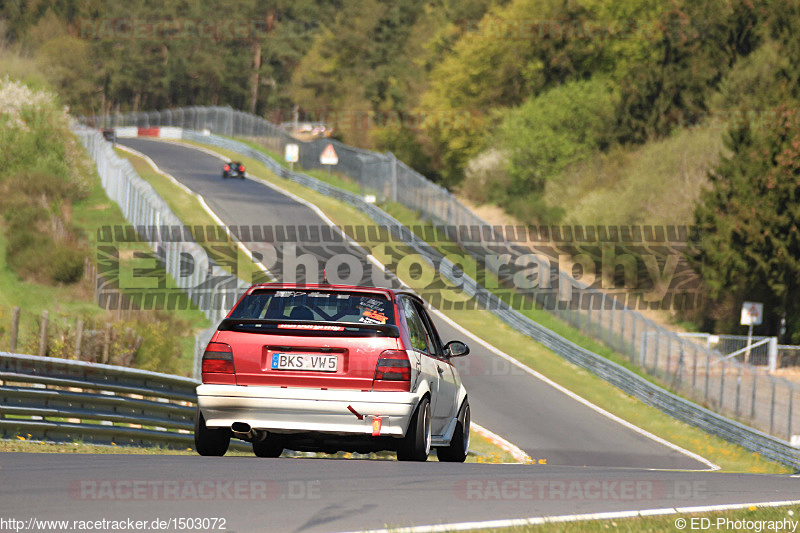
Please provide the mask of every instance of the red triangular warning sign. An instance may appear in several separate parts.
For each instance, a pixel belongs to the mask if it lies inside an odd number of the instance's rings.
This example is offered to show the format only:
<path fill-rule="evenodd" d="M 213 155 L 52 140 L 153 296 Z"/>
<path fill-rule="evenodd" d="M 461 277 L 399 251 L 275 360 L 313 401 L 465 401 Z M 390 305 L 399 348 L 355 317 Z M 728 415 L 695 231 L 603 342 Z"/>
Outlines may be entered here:
<path fill-rule="evenodd" d="M 338 165 L 338 156 L 336 153 L 332 144 L 328 144 L 322 152 L 320 156 L 320 163 L 324 165 Z"/>

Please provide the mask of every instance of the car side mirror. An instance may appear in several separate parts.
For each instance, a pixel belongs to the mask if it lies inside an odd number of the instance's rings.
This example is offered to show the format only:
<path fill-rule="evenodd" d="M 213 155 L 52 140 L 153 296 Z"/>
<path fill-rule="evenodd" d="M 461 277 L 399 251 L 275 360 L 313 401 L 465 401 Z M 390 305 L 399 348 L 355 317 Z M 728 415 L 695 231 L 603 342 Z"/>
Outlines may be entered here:
<path fill-rule="evenodd" d="M 450 357 L 455 357 L 464 356 L 468 355 L 470 351 L 468 345 L 460 341 L 453 340 L 447 343 L 444 347 L 444 352 L 445 356 Z"/>

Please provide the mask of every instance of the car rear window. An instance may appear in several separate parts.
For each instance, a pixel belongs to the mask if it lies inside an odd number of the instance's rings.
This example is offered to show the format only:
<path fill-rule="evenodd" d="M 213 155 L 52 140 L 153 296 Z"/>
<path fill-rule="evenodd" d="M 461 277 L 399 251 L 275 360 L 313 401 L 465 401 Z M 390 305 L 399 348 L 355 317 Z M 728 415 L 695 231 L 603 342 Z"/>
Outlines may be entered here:
<path fill-rule="evenodd" d="M 284 320 L 308 322 L 333 322 L 355 324 L 386 325 L 395 325 L 395 320 L 392 302 L 384 295 L 377 293 L 369 293 L 315 290 L 311 291 L 295 290 L 257 290 L 245 297 L 230 315 L 232 319 Z"/>

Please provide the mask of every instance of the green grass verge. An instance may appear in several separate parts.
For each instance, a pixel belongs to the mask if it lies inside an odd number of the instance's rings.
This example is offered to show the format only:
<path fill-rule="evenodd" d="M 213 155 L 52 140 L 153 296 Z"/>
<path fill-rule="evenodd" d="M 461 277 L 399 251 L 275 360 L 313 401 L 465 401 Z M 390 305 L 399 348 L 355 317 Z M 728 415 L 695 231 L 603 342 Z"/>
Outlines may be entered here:
<path fill-rule="evenodd" d="M 4 226 L 0 226 L 0 285 L 3 289 L 0 293 L 0 328 L 9 329 L 11 309 L 18 305 L 23 311 L 20 326 L 20 338 L 32 337 L 39 329 L 34 319 L 47 309 L 53 323 L 66 321 L 75 323 L 79 318 L 102 318 L 109 313 L 98 306 L 94 299 L 94 289 L 90 281 L 86 279 L 74 284 L 45 285 L 23 280 L 7 265 L 5 249 L 7 244 Z M 95 263 L 99 244 L 111 244 L 119 251 L 120 265 L 120 285 L 125 286 L 126 278 L 139 263 L 132 256 L 134 252 L 150 252 L 149 245 L 139 242 L 97 243 L 99 229 L 105 226 L 124 226 L 129 225 L 119 206 L 108 198 L 97 175 L 92 174 L 87 196 L 74 202 L 71 209 L 71 221 L 86 240 L 88 257 Z M 194 335 L 200 330 L 211 326 L 206 316 L 187 300 L 186 308 L 169 311 L 173 317 L 190 327 L 179 336 L 181 354 L 175 370 L 182 374 L 191 373 L 194 354 Z M 167 277 L 162 267 L 157 267 L 153 275 Z M 152 261 L 146 260 L 145 266 L 151 266 Z M 125 293 L 130 291 L 122 287 L 121 292 Z M 0 346 L 4 350 L 8 346 Z"/>
<path fill-rule="evenodd" d="M 55 453 L 118 454 L 165 455 L 196 455 L 194 449 L 188 446 L 185 450 L 168 448 L 163 446 L 152 446 L 148 447 L 120 445 L 100 445 L 80 442 L 66 443 L 42 442 L 30 440 L 31 436 L 27 435 L 12 439 L 0 440 L 0 452 Z M 478 454 L 468 456 L 467 463 L 511 463 L 516 462 L 512 456 L 476 432 L 472 432 L 470 449 Z M 335 454 L 312 454 L 285 452 L 285 455 L 299 457 L 365 458 L 372 459 L 396 460 L 395 453 L 386 452 L 369 454 L 358 454 L 342 452 Z M 252 453 L 235 450 L 228 450 L 227 456 L 252 456 Z M 436 460 L 432 454 L 429 460 Z"/>
<path fill-rule="evenodd" d="M 82 229 L 88 240 L 91 253 L 97 253 L 97 230 L 105 226 L 125 226 L 129 224 L 118 205 L 107 197 L 99 179 L 94 179 L 89 197 L 73 205 L 73 222 Z M 194 335 L 201 330 L 210 327 L 210 321 L 187 297 L 180 308 L 169 311 L 175 318 L 189 325 L 190 329 L 180 336 L 181 356 L 176 367 L 181 374 L 191 374 L 194 360 Z M 129 256 L 134 252 L 151 252 L 149 246 L 142 242 L 122 242 L 116 241 L 112 244 L 120 250 L 121 272 L 131 272 L 137 261 Z M 158 266 L 154 275 L 168 277 L 162 267 Z M 96 303 L 93 308 L 100 311 Z M 171 282 L 167 283 L 171 286 L 176 286 Z M 127 289 L 121 289 L 124 294 Z"/>
<path fill-rule="evenodd" d="M 752 506 L 742 509 L 704 513 L 672 514 L 658 516 L 603 520 L 593 520 L 535 525 L 476 531 L 491 531 L 497 533 L 544 533 L 557 532 L 594 533 L 612 530 L 622 533 L 645 533 L 669 531 L 675 532 L 683 530 L 692 531 L 700 530 L 745 532 L 762 531 L 796 531 L 796 523 L 800 514 L 800 507 L 796 506 L 764 507 Z M 680 519 L 685 520 L 683 527 L 675 526 Z M 776 522 L 773 526 L 762 524 L 769 521 Z M 763 522 L 760 526 L 752 522 Z M 701 522 L 705 518 L 709 522 Z M 794 528 L 790 523 L 795 522 Z"/>
<path fill-rule="evenodd" d="M 577 391 L 587 400 L 641 428 L 712 461 L 720 466 L 723 471 L 762 473 L 790 473 L 790 469 L 687 424 L 682 423 L 654 408 L 645 405 L 590 372 L 569 363 L 549 350 L 509 327 L 489 312 L 480 310 L 444 311 L 443 313 L 473 333 L 570 390 Z M 357 210 L 293 182 L 279 178 L 255 160 L 241 157 L 233 152 L 213 147 L 215 151 L 228 157 L 242 159 L 251 175 L 270 182 L 315 204 L 337 225 L 374 225 L 373 221 Z M 603 354 L 609 350 L 594 340 L 585 347 L 591 349 L 596 348 Z M 561 328 L 567 338 L 580 340 L 576 332 Z M 447 297 L 454 301 L 460 297 L 456 290 Z M 407 283 L 413 284 L 413 280 L 403 279 Z"/>

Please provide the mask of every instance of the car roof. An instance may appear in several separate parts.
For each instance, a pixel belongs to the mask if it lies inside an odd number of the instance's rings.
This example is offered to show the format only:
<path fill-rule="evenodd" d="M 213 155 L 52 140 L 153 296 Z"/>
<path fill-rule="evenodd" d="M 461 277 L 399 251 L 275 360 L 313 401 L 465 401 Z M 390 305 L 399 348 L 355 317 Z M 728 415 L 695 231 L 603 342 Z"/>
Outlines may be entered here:
<path fill-rule="evenodd" d="M 332 292 L 357 292 L 382 293 L 391 299 L 398 295 L 408 295 L 422 303 L 424 303 L 420 297 L 407 289 L 396 289 L 379 287 L 347 285 L 321 284 L 303 284 L 274 282 L 268 283 L 256 284 L 250 287 L 246 294 L 250 294 L 256 290 L 263 289 L 273 289 L 322 290 Z"/>

